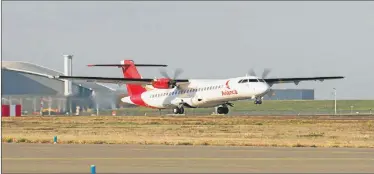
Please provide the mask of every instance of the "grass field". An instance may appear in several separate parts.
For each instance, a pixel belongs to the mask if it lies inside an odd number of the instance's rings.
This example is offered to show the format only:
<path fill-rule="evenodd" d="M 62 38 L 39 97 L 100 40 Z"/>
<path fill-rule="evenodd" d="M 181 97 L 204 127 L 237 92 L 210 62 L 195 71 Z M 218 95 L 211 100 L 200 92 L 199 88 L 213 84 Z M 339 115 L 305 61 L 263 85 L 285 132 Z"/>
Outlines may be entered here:
<path fill-rule="evenodd" d="M 239 101 L 233 102 L 234 107 L 230 107 L 230 114 L 237 113 L 241 115 L 246 114 L 299 114 L 334 114 L 334 100 L 301 100 L 297 101 L 283 100 L 264 100 L 263 105 L 256 105 L 251 101 Z M 337 100 L 337 110 L 338 114 L 348 114 L 352 111 L 354 113 L 358 112 L 368 114 L 373 107 L 374 109 L 374 100 Z M 144 113 L 158 113 L 158 110 L 150 109 L 141 107 L 132 108 L 120 109 L 118 113 L 126 112 L 130 115 L 144 115 Z M 211 113 L 215 110 L 212 108 L 199 108 L 195 109 L 186 109 L 186 113 L 190 113 L 203 114 Z M 104 114 L 108 114 L 112 111 L 100 111 Z M 171 113 L 170 109 L 164 111 L 164 113 Z"/>
<path fill-rule="evenodd" d="M 51 143 L 54 136 L 58 136 L 59 143 L 88 143 L 101 144 L 105 143 L 116 144 L 157 144 L 180 145 L 221 145 L 244 146 L 283 146 L 306 147 L 374 147 L 374 120 L 371 116 L 370 119 L 359 119 L 359 115 L 352 119 L 340 119 L 340 117 L 297 117 L 283 116 L 279 117 L 273 116 L 243 116 L 239 117 L 233 116 L 229 117 L 221 116 L 184 117 L 180 116 L 174 117 L 167 116 L 159 117 L 131 116 L 132 117 L 116 116 L 104 116 L 100 117 L 94 116 L 83 116 L 79 117 L 33 117 L 11 118 L 2 118 L 2 142 L 39 143 Z"/>

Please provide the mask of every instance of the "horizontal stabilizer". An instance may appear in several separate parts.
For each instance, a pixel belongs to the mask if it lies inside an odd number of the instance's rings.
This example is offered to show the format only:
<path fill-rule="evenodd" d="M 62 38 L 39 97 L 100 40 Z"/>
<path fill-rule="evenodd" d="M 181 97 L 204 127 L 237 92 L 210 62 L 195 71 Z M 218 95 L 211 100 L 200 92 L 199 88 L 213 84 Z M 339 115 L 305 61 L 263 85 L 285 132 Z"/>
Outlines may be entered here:
<path fill-rule="evenodd" d="M 131 65 L 123 64 L 91 64 L 86 66 L 92 67 L 96 66 L 105 67 L 118 67 L 129 66 Z M 169 65 L 159 64 L 134 64 L 134 66 L 141 67 L 166 67 Z"/>

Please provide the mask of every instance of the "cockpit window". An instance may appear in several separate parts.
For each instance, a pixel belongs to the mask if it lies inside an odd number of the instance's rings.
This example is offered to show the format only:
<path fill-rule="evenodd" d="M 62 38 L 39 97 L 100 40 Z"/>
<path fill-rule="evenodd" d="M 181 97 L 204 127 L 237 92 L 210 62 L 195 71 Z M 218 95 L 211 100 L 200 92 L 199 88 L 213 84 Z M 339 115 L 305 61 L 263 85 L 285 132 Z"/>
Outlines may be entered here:
<path fill-rule="evenodd" d="M 242 79 L 237 83 L 242 83 L 255 82 L 266 82 L 262 79 Z"/>

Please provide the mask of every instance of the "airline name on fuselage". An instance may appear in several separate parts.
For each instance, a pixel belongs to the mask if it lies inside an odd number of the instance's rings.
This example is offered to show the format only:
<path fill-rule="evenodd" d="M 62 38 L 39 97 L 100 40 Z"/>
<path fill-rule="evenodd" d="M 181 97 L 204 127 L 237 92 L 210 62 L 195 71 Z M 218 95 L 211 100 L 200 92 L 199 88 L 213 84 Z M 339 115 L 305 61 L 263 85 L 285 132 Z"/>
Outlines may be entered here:
<path fill-rule="evenodd" d="M 238 94 L 237 90 L 225 90 L 227 91 L 222 91 L 222 96 L 229 95 L 234 95 Z"/>

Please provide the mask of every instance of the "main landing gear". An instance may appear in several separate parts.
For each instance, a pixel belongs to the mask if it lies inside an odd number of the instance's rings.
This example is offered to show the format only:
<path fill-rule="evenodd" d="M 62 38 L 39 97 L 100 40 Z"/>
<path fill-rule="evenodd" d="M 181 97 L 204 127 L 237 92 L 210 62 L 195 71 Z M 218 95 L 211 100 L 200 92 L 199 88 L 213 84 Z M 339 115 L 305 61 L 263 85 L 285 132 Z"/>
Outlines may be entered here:
<path fill-rule="evenodd" d="M 219 106 L 217 109 L 217 113 L 220 114 L 228 114 L 229 110 L 230 109 L 226 106 Z"/>
<path fill-rule="evenodd" d="M 219 114 L 227 114 L 229 113 L 229 109 L 228 106 L 232 107 L 235 106 L 231 103 L 227 102 L 228 103 L 223 104 L 218 107 L 217 106 L 216 113 Z"/>
<path fill-rule="evenodd" d="M 183 106 L 180 106 L 176 107 L 173 109 L 173 113 L 176 114 L 184 114 L 184 107 Z"/>

